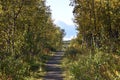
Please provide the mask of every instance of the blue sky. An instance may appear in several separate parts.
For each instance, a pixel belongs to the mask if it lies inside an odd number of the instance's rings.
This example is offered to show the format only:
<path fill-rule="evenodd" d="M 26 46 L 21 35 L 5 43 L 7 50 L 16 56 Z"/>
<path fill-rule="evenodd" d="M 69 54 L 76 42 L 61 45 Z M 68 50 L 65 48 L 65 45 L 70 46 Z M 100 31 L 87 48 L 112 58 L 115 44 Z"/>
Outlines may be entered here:
<path fill-rule="evenodd" d="M 73 12 L 73 7 L 69 6 L 70 2 L 70 0 L 47 0 L 47 5 L 51 5 L 50 6 L 52 13 L 52 19 L 53 19 L 55 24 L 59 26 L 63 29 L 64 29 L 66 33 L 66 37 L 65 35 L 64 40 L 69 40 L 73 38 L 77 35 L 74 24 L 72 20 L 73 19 L 73 15 L 72 10 Z"/>

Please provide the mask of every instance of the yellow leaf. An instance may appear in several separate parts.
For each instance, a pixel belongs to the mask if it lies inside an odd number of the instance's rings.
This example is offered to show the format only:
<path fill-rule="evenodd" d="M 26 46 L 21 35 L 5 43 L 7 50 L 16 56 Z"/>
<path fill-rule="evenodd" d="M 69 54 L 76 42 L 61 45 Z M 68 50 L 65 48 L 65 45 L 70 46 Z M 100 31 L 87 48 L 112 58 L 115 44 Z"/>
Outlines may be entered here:
<path fill-rule="evenodd" d="M 2 10 L 2 5 L 0 5 L 0 13 L 4 12 Z"/>
<path fill-rule="evenodd" d="M 115 73 L 118 77 L 119 75 L 118 71 L 115 71 Z"/>

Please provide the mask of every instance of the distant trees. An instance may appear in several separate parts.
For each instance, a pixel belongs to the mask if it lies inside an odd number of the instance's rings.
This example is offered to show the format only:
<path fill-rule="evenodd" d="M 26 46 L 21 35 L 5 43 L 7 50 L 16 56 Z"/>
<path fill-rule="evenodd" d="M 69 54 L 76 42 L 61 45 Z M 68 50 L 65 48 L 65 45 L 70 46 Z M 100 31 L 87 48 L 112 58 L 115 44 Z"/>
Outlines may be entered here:
<path fill-rule="evenodd" d="M 53 20 L 51 18 L 51 14 L 50 9 L 49 7 L 45 5 L 45 1 L 41 0 L 11 0 L 3 1 L 5 0 L 0 0 L 0 79 L 5 80 L 6 80 L 10 78 L 13 80 L 20 80 L 24 79 L 24 77 L 27 71 L 29 71 L 29 67 L 31 66 L 30 62 L 40 58 L 40 54 L 41 55 L 45 54 L 46 47 L 50 52 L 52 49 L 57 50 L 61 46 L 62 42 L 62 38 L 64 33 L 60 28 L 56 27 L 57 26 L 53 24 Z M 20 68 L 18 67 L 21 66 Z"/>

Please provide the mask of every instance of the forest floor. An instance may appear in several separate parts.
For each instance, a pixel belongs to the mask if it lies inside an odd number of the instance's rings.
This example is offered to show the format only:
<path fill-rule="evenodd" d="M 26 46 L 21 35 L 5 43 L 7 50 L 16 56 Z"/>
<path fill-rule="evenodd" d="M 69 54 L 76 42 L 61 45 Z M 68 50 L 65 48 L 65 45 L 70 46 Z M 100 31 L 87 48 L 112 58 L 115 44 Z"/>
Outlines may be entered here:
<path fill-rule="evenodd" d="M 64 52 L 56 52 L 56 54 L 52 57 L 51 58 L 46 64 L 46 67 L 45 65 L 47 73 L 46 74 L 43 78 L 43 80 L 63 80 L 64 76 L 63 75 L 62 65 L 61 67 L 62 64 L 61 63 L 62 58 L 64 54 Z"/>

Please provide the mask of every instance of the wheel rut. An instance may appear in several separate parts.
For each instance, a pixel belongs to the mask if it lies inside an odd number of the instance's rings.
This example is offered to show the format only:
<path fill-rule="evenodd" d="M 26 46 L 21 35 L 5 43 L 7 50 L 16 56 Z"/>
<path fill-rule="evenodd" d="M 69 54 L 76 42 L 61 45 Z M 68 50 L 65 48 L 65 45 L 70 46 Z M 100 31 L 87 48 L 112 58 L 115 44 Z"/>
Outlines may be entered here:
<path fill-rule="evenodd" d="M 45 75 L 43 80 L 63 80 L 64 76 L 63 75 L 63 71 L 61 67 L 61 61 L 64 54 L 64 52 L 56 52 L 56 54 L 52 57 L 51 58 L 46 64 L 46 71 L 47 71 L 46 75 Z"/>

